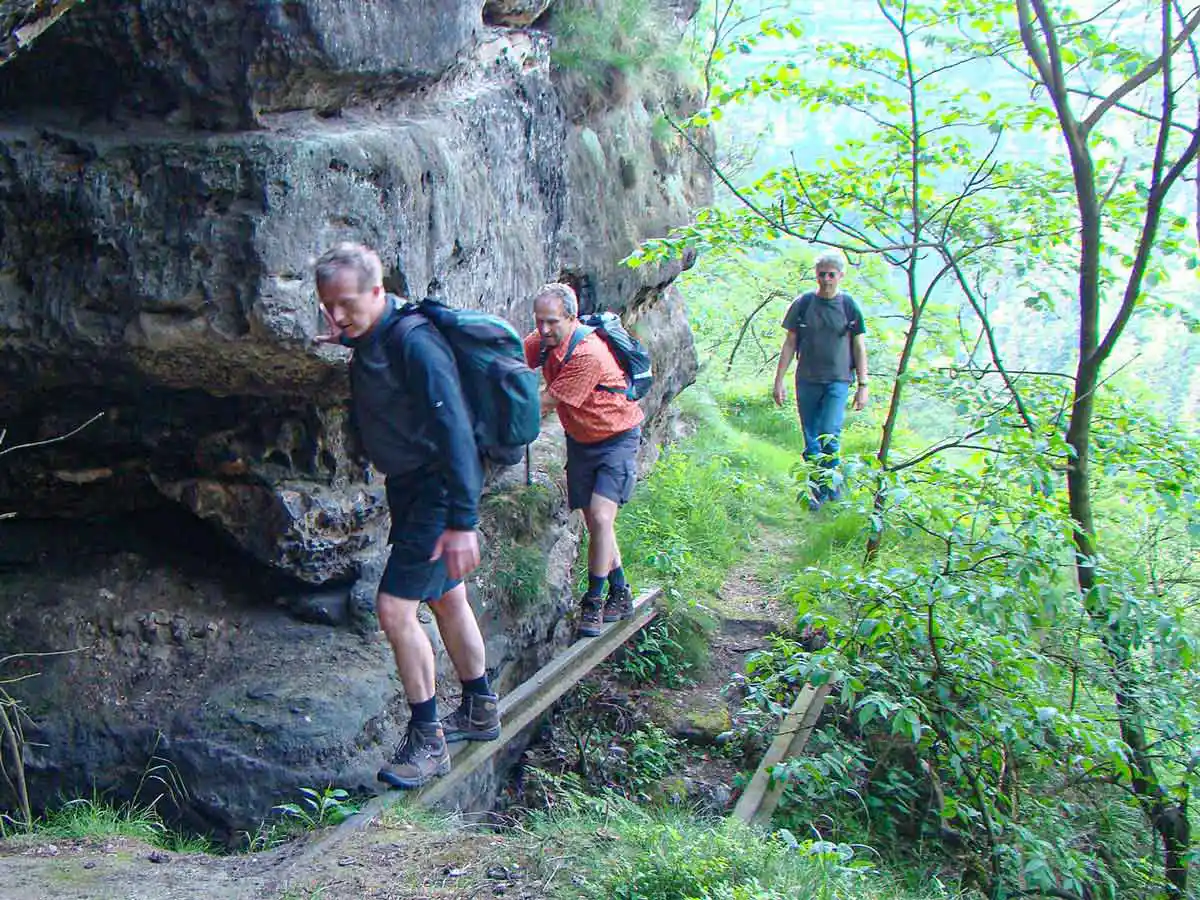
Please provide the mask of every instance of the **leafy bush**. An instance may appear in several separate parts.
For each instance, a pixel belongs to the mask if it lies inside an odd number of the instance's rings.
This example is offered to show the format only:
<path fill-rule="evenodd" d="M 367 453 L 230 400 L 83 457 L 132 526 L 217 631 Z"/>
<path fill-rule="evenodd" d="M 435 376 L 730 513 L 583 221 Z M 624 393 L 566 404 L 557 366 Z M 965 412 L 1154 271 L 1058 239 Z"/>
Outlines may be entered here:
<path fill-rule="evenodd" d="M 286 803 L 273 808 L 288 820 L 304 830 L 311 830 L 340 824 L 358 811 L 359 805 L 351 800 L 349 793 L 343 789 L 328 786 L 321 790 L 304 787 L 300 788 L 301 803 Z"/>
<path fill-rule="evenodd" d="M 554 806 L 561 795 L 572 796 L 577 792 L 591 792 L 598 796 L 624 796 L 636 801 L 648 801 L 656 794 L 662 780 L 677 770 L 682 753 L 680 742 L 655 724 L 639 724 L 628 697 L 605 682 L 585 681 L 556 708 L 538 756 L 533 757 L 522 788 L 525 805 L 541 808 Z"/>
<path fill-rule="evenodd" d="M 556 40 L 551 56 L 552 63 L 580 88 L 589 106 L 600 106 L 658 84 L 669 84 L 678 80 L 687 67 L 687 59 L 680 49 L 680 37 L 675 31 L 665 10 L 640 0 L 560 0 L 554 7 L 551 24 Z"/>
<path fill-rule="evenodd" d="M 752 661 L 753 697 L 760 707 L 777 712 L 798 684 L 835 682 L 832 721 L 814 735 L 809 754 L 776 772 L 788 782 L 786 820 L 800 825 L 861 815 L 868 840 L 892 846 L 933 837 L 975 854 L 968 867 L 981 884 L 1110 898 L 1154 893 L 1156 886 L 1147 873 L 1154 842 L 1141 811 L 1119 787 L 1135 774 L 1106 695 L 1115 688 L 1105 645 L 1112 620 L 1140 636 L 1127 661 L 1136 673 L 1137 696 L 1125 699 L 1154 716 L 1158 750 L 1186 761 L 1186 735 L 1200 722 L 1196 691 L 1194 623 L 1167 591 L 1151 593 L 1135 572 L 1115 570 L 1098 560 L 1107 612 L 1103 618 L 1085 612 L 1070 574 L 1074 551 L 1070 524 L 1026 454 L 985 457 L 978 465 L 937 469 L 937 479 L 893 488 L 897 540 L 890 557 L 873 568 L 811 569 L 797 577 L 793 593 L 802 628 L 824 631 L 831 640 L 821 648 L 786 638 Z"/>
<path fill-rule="evenodd" d="M 538 547 L 512 543 L 500 549 L 497 555 L 492 577 L 496 591 L 517 611 L 528 609 L 542 596 L 546 581 L 546 557 Z"/>
<path fill-rule="evenodd" d="M 707 653 L 707 636 L 712 626 L 709 621 L 691 613 L 699 611 L 697 607 L 688 607 L 678 613 L 669 612 L 656 619 L 639 631 L 630 644 L 614 661 L 613 666 L 619 677 L 636 684 L 656 684 L 671 688 L 683 687 L 691 681 L 691 673 L 705 660 Z"/>

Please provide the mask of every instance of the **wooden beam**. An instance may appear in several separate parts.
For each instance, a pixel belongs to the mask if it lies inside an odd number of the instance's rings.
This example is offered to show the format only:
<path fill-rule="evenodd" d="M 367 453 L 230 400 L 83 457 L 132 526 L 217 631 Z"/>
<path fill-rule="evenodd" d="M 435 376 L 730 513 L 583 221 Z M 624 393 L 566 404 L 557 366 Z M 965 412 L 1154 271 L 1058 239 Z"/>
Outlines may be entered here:
<path fill-rule="evenodd" d="M 828 683 L 816 688 L 805 686 L 782 723 L 775 739 L 765 754 L 757 770 L 736 804 L 734 811 L 735 817 L 748 824 L 768 824 L 783 792 L 784 782 L 771 776 L 774 768 L 785 759 L 798 757 L 802 752 L 818 720 L 832 685 Z"/>
<path fill-rule="evenodd" d="M 442 803 L 483 763 L 511 741 L 564 694 L 574 686 L 600 662 L 612 654 L 656 616 L 657 610 L 654 602 L 662 591 L 656 588 L 637 599 L 631 618 L 610 625 L 596 638 L 580 638 L 564 654 L 549 663 L 505 698 L 500 705 L 502 728 L 500 737 L 494 742 L 473 742 L 457 745 L 464 748 L 453 757 L 453 767 L 451 773 L 430 783 L 418 792 L 415 802 L 424 807 L 433 807 Z"/>
<path fill-rule="evenodd" d="M 388 809 L 407 801 L 423 807 L 431 807 L 442 803 L 479 767 L 504 747 L 603 660 L 612 654 L 658 614 L 656 603 L 662 592 L 660 588 L 653 588 L 636 598 L 631 618 L 604 626 L 599 637 L 579 639 L 501 700 L 499 706 L 502 728 L 499 738 L 488 742 L 464 742 L 451 745 L 452 769 L 448 775 L 435 779 L 418 791 L 385 791 L 367 802 L 360 811 L 317 839 L 293 859 L 293 866 L 303 866 L 306 861 L 326 852 L 348 834 L 363 829 Z"/>
<path fill-rule="evenodd" d="M 25 48 L 63 16 L 72 8 L 78 5 L 83 0 L 60 0 L 42 15 L 16 28 L 8 35 L 0 35 L 0 40 L 6 45 L 0 61 L 0 66 L 10 61 L 18 51 Z"/>

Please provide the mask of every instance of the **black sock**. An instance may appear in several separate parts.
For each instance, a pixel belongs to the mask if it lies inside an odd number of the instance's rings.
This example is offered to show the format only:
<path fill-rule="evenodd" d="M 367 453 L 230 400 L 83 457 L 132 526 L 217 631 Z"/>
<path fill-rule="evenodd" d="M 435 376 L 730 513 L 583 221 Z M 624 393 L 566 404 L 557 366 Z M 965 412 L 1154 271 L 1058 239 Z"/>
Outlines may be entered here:
<path fill-rule="evenodd" d="M 619 566 L 611 570 L 608 577 L 610 589 L 610 593 L 622 590 L 627 587 L 623 566 Z"/>
<path fill-rule="evenodd" d="M 601 597 L 607 579 L 607 575 L 597 575 L 589 572 L 587 595 L 593 597 Z"/>
<path fill-rule="evenodd" d="M 461 681 L 463 694 L 488 695 L 492 693 L 486 673 L 475 679 L 465 680 Z"/>
<path fill-rule="evenodd" d="M 438 722 L 437 703 L 436 696 L 425 701 L 414 703 L 410 702 L 411 716 L 411 721 L 415 723 L 430 724 Z"/>

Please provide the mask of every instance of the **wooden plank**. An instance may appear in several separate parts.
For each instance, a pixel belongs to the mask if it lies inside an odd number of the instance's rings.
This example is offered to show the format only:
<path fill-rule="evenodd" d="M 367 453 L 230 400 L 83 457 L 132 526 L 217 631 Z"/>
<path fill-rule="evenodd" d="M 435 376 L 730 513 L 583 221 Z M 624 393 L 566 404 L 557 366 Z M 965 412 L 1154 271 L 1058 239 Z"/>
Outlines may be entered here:
<path fill-rule="evenodd" d="M 765 754 L 758 768 L 735 806 L 734 816 L 748 824 L 769 822 L 783 790 L 782 782 L 772 785 L 771 774 L 774 768 L 786 758 L 798 756 L 802 751 L 819 717 L 832 685 L 827 683 L 817 688 L 806 685 L 785 717 L 774 740 Z"/>
<path fill-rule="evenodd" d="M 831 684 L 827 683 L 817 689 L 804 712 L 797 730 L 793 735 L 784 756 L 786 760 L 800 757 L 819 718 L 831 688 Z M 780 779 L 768 779 L 774 783 L 761 800 L 752 820 L 756 824 L 768 826 L 782 796 L 786 783 Z"/>
<path fill-rule="evenodd" d="M 598 637 L 580 639 L 560 657 L 548 664 L 511 694 L 507 714 L 502 712 L 502 730 L 499 738 L 492 742 L 470 742 L 454 759 L 451 773 L 428 784 L 417 793 L 416 802 L 423 807 L 434 807 L 441 803 L 483 763 L 512 740 L 598 664 L 613 653 L 654 618 L 657 612 L 654 601 L 661 593 L 658 588 L 638 598 L 631 618 L 609 625 Z"/>
<path fill-rule="evenodd" d="M 367 802 L 361 810 L 316 840 L 293 860 L 297 866 L 325 851 L 347 834 L 364 828 L 389 808 L 407 800 L 427 808 L 441 802 L 482 764 L 506 745 L 597 665 L 620 647 L 657 615 L 656 601 L 661 595 L 661 588 L 653 588 L 636 598 L 631 618 L 604 626 L 599 637 L 580 638 L 500 701 L 501 733 L 497 740 L 486 742 L 463 742 L 451 745 L 452 767 L 450 774 L 434 780 L 418 791 L 388 790 Z"/>

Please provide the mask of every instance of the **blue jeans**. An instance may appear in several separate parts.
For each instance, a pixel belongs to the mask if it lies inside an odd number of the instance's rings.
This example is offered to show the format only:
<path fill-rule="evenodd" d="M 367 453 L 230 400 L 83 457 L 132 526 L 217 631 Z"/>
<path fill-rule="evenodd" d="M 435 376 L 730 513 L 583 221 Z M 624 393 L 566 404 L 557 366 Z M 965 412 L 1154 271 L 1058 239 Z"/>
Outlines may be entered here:
<path fill-rule="evenodd" d="M 840 446 L 840 433 L 843 425 L 850 386 L 848 382 L 813 382 L 796 378 L 797 405 L 805 443 L 804 456 L 807 461 L 818 461 L 821 468 L 836 469 L 840 463 L 837 456 Z M 835 499 L 840 493 L 840 479 L 830 473 L 831 477 L 824 479 L 817 489 L 817 499 Z"/>

